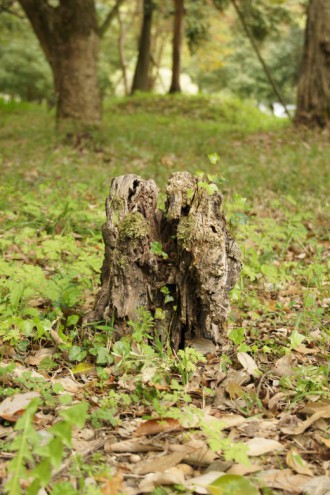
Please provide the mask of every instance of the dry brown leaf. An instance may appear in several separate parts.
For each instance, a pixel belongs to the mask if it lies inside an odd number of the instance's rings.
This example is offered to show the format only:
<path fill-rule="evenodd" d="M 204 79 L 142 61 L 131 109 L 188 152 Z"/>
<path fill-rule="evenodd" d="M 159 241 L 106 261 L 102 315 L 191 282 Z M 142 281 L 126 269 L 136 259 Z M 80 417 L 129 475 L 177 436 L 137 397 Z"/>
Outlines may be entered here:
<path fill-rule="evenodd" d="M 148 475 L 144 478 L 140 484 L 139 489 L 139 493 L 149 493 L 153 491 L 157 486 L 166 485 L 172 485 L 177 484 L 181 485 L 185 483 L 184 473 L 179 469 L 175 467 L 173 467 L 161 473 L 153 473 Z"/>
<path fill-rule="evenodd" d="M 167 454 L 169 455 L 163 455 L 155 457 L 151 460 L 142 462 L 138 464 L 134 470 L 135 473 L 141 475 L 153 472 L 162 472 L 170 468 L 175 466 L 181 462 L 191 450 L 190 448 L 187 448 L 186 452 Z"/>
<path fill-rule="evenodd" d="M 53 384 L 58 384 L 62 385 L 65 392 L 73 393 L 74 394 L 79 392 L 83 387 L 83 385 L 77 382 L 67 375 L 66 377 L 51 380 L 52 385 Z"/>
<path fill-rule="evenodd" d="M 186 452 L 187 447 L 191 448 L 191 452 L 186 454 L 184 461 L 189 464 L 196 466 L 206 466 L 212 463 L 217 456 L 214 452 L 209 449 L 206 444 L 203 440 L 193 439 L 183 445 L 177 444 L 173 444 L 169 445 L 169 450 L 173 452 Z"/>
<path fill-rule="evenodd" d="M 313 414 L 320 411 L 321 410 L 325 409 L 326 411 L 330 404 L 330 399 L 327 400 L 315 402 L 308 402 L 303 408 L 300 412 L 308 414 Z"/>
<path fill-rule="evenodd" d="M 317 412 L 313 414 L 310 418 L 299 424 L 296 428 L 282 427 L 281 430 L 283 433 L 291 435 L 298 435 L 304 432 L 310 426 L 316 421 L 321 418 L 330 418 L 330 405 L 326 405 L 328 406 L 323 407 Z"/>
<path fill-rule="evenodd" d="M 319 476 L 311 479 L 303 486 L 304 490 L 304 495 L 330 495 L 330 477 L 328 476 Z"/>
<path fill-rule="evenodd" d="M 185 416 L 180 420 L 181 424 L 184 428 L 196 428 L 200 427 L 201 421 L 205 424 L 210 425 L 214 428 L 222 429 L 225 428 L 230 428 L 234 426 L 237 426 L 245 422 L 247 420 L 243 416 L 236 414 L 226 414 L 215 417 L 205 412 L 202 418 L 200 414 L 194 414 L 189 411 Z M 215 412 L 218 414 L 218 411 Z"/>
<path fill-rule="evenodd" d="M 276 361 L 274 367 L 272 368 L 272 372 L 273 372 L 275 376 L 281 377 L 286 376 L 290 376 L 295 373 L 294 372 L 293 367 L 294 363 L 294 359 L 291 353 L 282 357 Z"/>
<path fill-rule="evenodd" d="M 324 444 L 326 447 L 330 449 L 330 438 L 325 438 L 318 434 L 316 434 L 315 437 L 316 440 L 320 443 L 320 442 Z"/>
<path fill-rule="evenodd" d="M 55 348 L 53 347 L 49 347 L 51 348 L 43 348 L 39 350 L 32 356 L 28 356 L 25 361 L 26 364 L 36 366 L 40 364 L 45 358 L 51 358 L 55 352 Z"/>
<path fill-rule="evenodd" d="M 246 422 L 246 418 L 240 415 L 236 414 L 223 414 L 217 418 L 213 418 L 214 420 L 216 419 L 218 420 L 220 425 L 225 429 L 231 428 L 234 427 L 239 426 Z"/>
<path fill-rule="evenodd" d="M 234 474 L 242 476 L 260 471 L 264 468 L 263 467 L 259 465 L 255 464 L 251 464 L 247 466 L 242 464 L 234 464 L 230 469 L 226 471 L 226 474 Z"/>
<path fill-rule="evenodd" d="M 258 480 L 261 481 L 260 486 L 264 486 L 277 489 L 283 490 L 294 493 L 300 493 L 304 490 L 304 486 L 310 479 L 310 477 L 301 474 L 295 475 L 290 469 L 286 469 L 282 470 L 273 469 L 273 470 L 264 471 L 258 474 Z"/>
<path fill-rule="evenodd" d="M 126 440 L 118 442 L 113 442 L 112 440 L 108 440 L 105 444 L 104 448 L 105 452 L 131 453 L 137 453 L 153 451 L 159 451 L 163 450 L 162 447 L 159 447 L 152 444 L 138 441 L 130 440 Z"/>
<path fill-rule="evenodd" d="M 196 338 L 189 340 L 188 340 L 187 344 L 199 352 L 204 355 L 208 354 L 213 353 L 216 351 L 216 347 L 211 340 L 199 337 L 200 338 Z"/>
<path fill-rule="evenodd" d="M 287 397 L 287 393 L 282 392 L 278 392 L 272 397 L 271 398 L 268 403 L 268 408 L 271 410 L 275 410 L 273 409 L 277 408 L 279 401 L 284 398 Z"/>
<path fill-rule="evenodd" d="M 45 377 L 39 373 L 38 373 L 33 369 L 28 368 L 21 365 L 16 365 L 15 369 L 10 373 L 15 377 L 22 377 L 25 373 L 29 374 L 32 378 L 36 379 L 45 380 Z M 0 363 L 0 367 L 4 367 L 8 365 L 4 363 Z"/>
<path fill-rule="evenodd" d="M 231 399 L 235 399 L 236 398 L 241 397 L 244 395 L 244 391 L 238 383 L 231 381 L 230 380 L 227 384 L 225 389 Z"/>
<path fill-rule="evenodd" d="M 238 360 L 244 369 L 251 375 L 256 378 L 260 377 L 261 373 L 255 361 L 254 360 L 248 353 L 244 352 L 238 352 L 237 355 Z"/>
<path fill-rule="evenodd" d="M 139 425 L 135 432 L 134 436 L 154 435 L 165 432 L 179 430 L 183 428 L 180 423 L 177 419 L 169 418 L 159 418 L 157 419 L 151 419 L 144 422 Z"/>
<path fill-rule="evenodd" d="M 269 452 L 282 450 L 284 447 L 283 445 L 275 440 L 263 438 L 264 437 L 256 437 L 251 439 L 244 444 L 248 447 L 248 456 L 259 456 L 265 454 Z"/>
<path fill-rule="evenodd" d="M 0 417 L 10 422 L 16 422 L 20 417 L 33 399 L 40 397 L 40 393 L 36 392 L 28 392 L 21 394 L 17 394 L 11 397 L 6 398 L 0 405 Z"/>
<path fill-rule="evenodd" d="M 117 474 L 110 479 L 105 479 L 102 483 L 101 487 L 101 491 L 102 495 L 118 495 L 119 493 L 123 493 L 123 479 L 121 475 Z"/>
<path fill-rule="evenodd" d="M 305 355 L 312 354 L 316 354 L 320 353 L 320 349 L 316 348 L 308 348 L 302 344 L 298 346 L 292 351 L 294 352 L 298 352 Z"/>
<path fill-rule="evenodd" d="M 307 475 L 308 476 L 313 476 L 313 473 L 306 463 L 303 460 L 300 456 L 298 452 L 295 448 L 291 448 L 289 452 L 287 453 L 286 458 L 286 462 L 289 467 L 299 474 Z"/>

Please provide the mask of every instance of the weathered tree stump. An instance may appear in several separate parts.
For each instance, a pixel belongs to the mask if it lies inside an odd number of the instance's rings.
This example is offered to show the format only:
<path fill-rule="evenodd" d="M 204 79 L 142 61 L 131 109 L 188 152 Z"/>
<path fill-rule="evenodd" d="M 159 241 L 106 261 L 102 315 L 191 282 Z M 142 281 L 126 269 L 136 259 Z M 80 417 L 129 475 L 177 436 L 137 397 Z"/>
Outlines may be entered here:
<path fill-rule="evenodd" d="M 155 319 L 155 331 L 163 341 L 169 337 L 174 348 L 183 347 L 186 341 L 202 337 L 220 343 L 229 310 L 229 292 L 237 281 L 241 266 L 239 248 L 227 230 L 225 217 L 221 210 L 222 196 L 215 185 L 184 172 L 177 172 L 170 177 L 166 190 L 167 198 L 164 211 L 157 208 L 158 188 L 153 180 L 145 180 L 135 175 L 119 176 L 112 181 L 109 196 L 106 201 L 106 222 L 103 227 L 105 253 L 101 276 L 101 288 L 96 300 L 94 310 L 90 320 L 96 321 L 113 319 L 120 335 L 129 333 L 128 319 L 134 319 L 137 308 L 142 306 L 149 310 Z"/>

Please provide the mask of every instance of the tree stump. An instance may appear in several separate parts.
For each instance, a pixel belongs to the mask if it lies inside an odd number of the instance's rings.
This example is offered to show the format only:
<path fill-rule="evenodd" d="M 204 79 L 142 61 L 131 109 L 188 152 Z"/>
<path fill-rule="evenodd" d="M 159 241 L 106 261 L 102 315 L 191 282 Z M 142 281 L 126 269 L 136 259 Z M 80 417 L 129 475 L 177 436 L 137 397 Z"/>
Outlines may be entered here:
<path fill-rule="evenodd" d="M 229 293 L 238 279 L 241 266 L 239 248 L 227 229 L 224 215 L 221 209 L 222 197 L 215 184 L 185 172 L 177 172 L 170 177 L 166 191 L 165 212 L 157 208 L 158 188 L 153 180 L 145 180 L 135 175 L 120 176 L 113 180 L 106 203 L 106 222 L 103 227 L 105 254 L 101 274 L 101 286 L 90 321 L 108 321 L 114 318 L 114 324 L 120 335 L 129 333 L 128 320 L 134 319 L 137 308 L 143 307 L 150 311 L 155 320 L 155 331 L 162 341 L 170 339 L 173 348 L 184 347 L 186 341 L 202 337 L 220 344 L 229 311 Z"/>

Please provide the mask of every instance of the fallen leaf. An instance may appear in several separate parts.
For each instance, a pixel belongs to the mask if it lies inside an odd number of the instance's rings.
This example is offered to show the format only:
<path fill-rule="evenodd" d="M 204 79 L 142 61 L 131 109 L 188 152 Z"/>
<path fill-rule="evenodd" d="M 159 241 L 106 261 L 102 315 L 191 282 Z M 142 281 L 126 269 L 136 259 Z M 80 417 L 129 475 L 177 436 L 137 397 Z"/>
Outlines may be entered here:
<path fill-rule="evenodd" d="M 17 394 L 11 397 L 6 398 L 0 405 L 0 417 L 8 421 L 12 422 L 16 422 L 24 412 L 30 403 L 34 398 L 40 397 L 40 393 L 36 392 L 28 392 L 21 394 Z"/>
<path fill-rule="evenodd" d="M 254 360 L 248 353 L 244 352 L 238 352 L 237 355 L 238 360 L 244 369 L 251 375 L 256 378 L 260 377 L 261 373 L 255 361 Z"/>
<path fill-rule="evenodd" d="M 226 429 L 234 427 L 239 426 L 246 422 L 246 418 L 240 415 L 236 414 L 224 414 L 216 418 L 212 418 L 215 419 L 213 420 L 218 419 L 219 423 L 222 424 L 223 428 Z"/>
<path fill-rule="evenodd" d="M 304 495 L 330 495 L 330 477 L 328 476 L 320 476 L 312 478 L 303 485 L 304 492 Z"/>
<path fill-rule="evenodd" d="M 230 380 L 227 384 L 225 389 L 228 394 L 231 400 L 243 396 L 244 392 L 242 388 L 238 383 L 231 381 Z"/>
<path fill-rule="evenodd" d="M 187 344 L 199 352 L 203 355 L 204 355 L 216 352 L 216 347 L 211 340 L 202 338 L 200 337 L 201 338 L 196 338 L 189 340 L 188 340 Z"/>
<path fill-rule="evenodd" d="M 86 362 L 81 362 L 72 368 L 71 371 L 74 374 L 82 374 L 90 372 L 90 371 L 94 371 L 95 367 L 93 364 Z"/>
<path fill-rule="evenodd" d="M 101 491 L 102 495 L 118 495 L 119 493 L 123 493 L 123 479 L 121 475 L 117 474 L 110 479 L 106 479 L 102 482 L 101 487 Z"/>
<path fill-rule="evenodd" d="M 26 367 L 17 364 L 13 371 L 11 371 L 11 374 L 15 377 L 19 377 L 19 378 L 26 374 L 30 375 L 32 378 L 41 380 L 45 381 L 46 380 L 44 376 L 37 372 L 33 369 L 30 369 Z M 0 363 L 0 367 L 5 367 L 8 366 L 4 363 Z"/>
<path fill-rule="evenodd" d="M 180 469 L 173 467 L 165 471 L 160 473 L 153 473 L 148 475 L 144 478 L 140 484 L 139 489 L 139 493 L 149 493 L 153 491 L 157 486 L 166 485 L 175 485 L 173 484 L 183 485 L 185 482 L 184 474 Z"/>
<path fill-rule="evenodd" d="M 293 352 L 298 352 L 305 355 L 312 354 L 316 354 L 320 353 L 320 349 L 316 348 L 309 348 L 303 345 L 304 344 L 299 344 L 301 345 L 295 347 L 295 349 L 293 349 Z"/>
<path fill-rule="evenodd" d="M 291 448 L 289 452 L 287 453 L 286 457 L 286 461 L 287 465 L 295 471 L 295 472 L 309 476 L 313 476 L 313 473 L 306 463 L 303 460 L 295 448 Z"/>
<path fill-rule="evenodd" d="M 211 484 L 207 486 L 208 491 L 213 495 L 259 495 L 260 492 L 252 482 L 246 478 L 242 476 L 234 474 L 225 474 L 212 482 Z"/>
<path fill-rule="evenodd" d="M 51 348 L 43 348 L 39 350 L 32 356 L 28 356 L 25 361 L 26 364 L 36 366 L 40 364 L 44 359 L 48 357 L 52 357 L 55 352 L 55 348 L 53 347 L 49 347 Z"/>
<path fill-rule="evenodd" d="M 282 357 L 276 361 L 274 366 L 272 369 L 273 374 L 278 377 L 289 376 L 293 375 L 294 373 L 293 367 L 294 363 L 294 359 L 291 353 Z"/>
<path fill-rule="evenodd" d="M 330 449 L 330 438 L 325 438 L 321 436 L 318 433 L 316 436 L 315 434 L 315 439 L 319 442 L 323 443 L 326 447 Z"/>
<path fill-rule="evenodd" d="M 141 371 L 142 382 L 145 383 L 147 383 L 152 380 L 152 379 L 155 375 L 157 372 L 157 367 L 155 366 L 144 366 Z"/>
<path fill-rule="evenodd" d="M 258 456 L 274 451 L 282 450 L 284 447 L 283 445 L 275 440 L 260 437 L 256 437 L 251 439 L 247 442 L 245 444 L 248 448 L 247 456 Z"/>
<path fill-rule="evenodd" d="M 242 464 L 235 464 L 227 471 L 227 474 L 236 474 L 244 476 L 244 475 L 254 473 L 259 471 L 263 469 L 263 467 L 259 465 L 255 464 L 251 464 L 247 466 Z"/>
<path fill-rule="evenodd" d="M 303 408 L 300 412 L 308 414 L 313 414 L 320 411 L 325 409 L 326 411 L 330 404 L 330 399 L 328 400 L 321 401 L 315 402 L 308 402 Z"/>
<path fill-rule="evenodd" d="M 135 432 L 134 436 L 152 435 L 156 435 L 156 434 L 165 432 L 170 431 L 180 430 L 182 427 L 178 420 L 171 418 L 159 418 L 157 419 L 151 419 L 144 422 L 139 425 Z"/>
<path fill-rule="evenodd" d="M 74 394 L 80 391 L 83 387 L 83 385 L 75 381 L 74 381 L 71 377 L 67 376 L 65 377 L 51 380 L 52 385 L 53 384 L 61 384 L 65 392 L 73 393 Z"/>
<path fill-rule="evenodd" d="M 310 426 L 316 421 L 321 418 L 330 418 L 330 405 L 326 405 L 328 406 L 323 407 L 317 412 L 313 414 L 310 418 L 304 421 L 294 428 L 284 427 L 281 428 L 281 431 L 286 434 L 293 435 L 298 435 L 304 432 Z"/>
<path fill-rule="evenodd" d="M 105 444 L 104 448 L 105 452 L 131 453 L 137 453 L 153 451 L 159 451 L 163 449 L 154 445 L 150 443 L 142 442 L 131 440 L 126 440 L 118 442 L 114 442 L 109 439 Z"/>
<path fill-rule="evenodd" d="M 300 474 L 296 475 L 289 469 L 279 470 L 273 469 L 265 471 L 259 473 L 257 477 L 259 482 L 261 480 L 260 486 L 262 487 L 267 486 L 265 487 L 275 488 L 286 491 L 294 493 L 301 493 L 303 490 L 305 485 L 311 478 Z"/>
<path fill-rule="evenodd" d="M 225 473 L 223 473 L 216 471 L 211 471 L 209 472 L 204 474 L 200 476 L 190 479 L 185 485 L 187 488 L 195 493 L 200 494 L 208 494 L 207 486 L 209 485 L 220 477 L 225 475 Z"/>
<path fill-rule="evenodd" d="M 192 449 L 187 448 L 186 452 L 167 454 L 169 455 L 163 455 L 155 457 L 151 460 L 142 462 L 135 467 L 134 472 L 141 475 L 153 472 L 162 472 L 170 468 L 175 466 L 181 462 Z"/>
<path fill-rule="evenodd" d="M 188 447 L 191 449 L 191 452 L 186 454 L 184 461 L 195 466 L 199 466 L 203 467 L 208 465 L 212 463 L 217 456 L 216 453 L 209 449 L 205 442 L 203 440 L 193 439 L 183 445 L 175 444 L 169 444 L 169 450 L 173 452 L 185 452 Z"/>

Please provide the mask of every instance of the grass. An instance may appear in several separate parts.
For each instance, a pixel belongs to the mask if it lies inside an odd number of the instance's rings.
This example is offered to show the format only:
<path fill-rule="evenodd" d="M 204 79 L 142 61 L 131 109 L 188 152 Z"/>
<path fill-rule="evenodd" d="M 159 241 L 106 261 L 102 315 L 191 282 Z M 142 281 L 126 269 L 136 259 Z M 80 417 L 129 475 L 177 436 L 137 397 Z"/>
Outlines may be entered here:
<path fill-rule="evenodd" d="M 241 247 L 244 265 L 240 282 L 232 293 L 232 312 L 228 331 L 230 344 L 223 352 L 217 366 L 224 373 L 230 368 L 239 369 L 238 352 L 247 352 L 254 358 L 262 373 L 260 381 L 239 389 L 236 409 L 246 417 L 276 415 L 285 410 L 294 414 L 309 400 L 321 400 L 328 396 L 328 361 L 329 339 L 326 309 L 328 284 L 327 259 L 329 251 L 329 206 L 328 201 L 330 150 L 328 135 L 317 132 L 293 129 L 287 122 L 260 113 L 251 103 L 205 97 L 137 97 L 106 102 L 102 128 L 94 135 L 94 141 L 76 142 L 73 146 L 63 145 L 54 132 L 54 114 L 41 107 L 20 103 L 0 103 L 0 153 L 1 173 L 0 196 L 0 248 L 3 254 L 0 264 L 0 333 L 2 357 L 6 363 L 13 353 L 21 360 L 50 344 L 50 328 L 56 328 L 63 341 L 59 353 L 38 365 L 40 370 L 59 373 L 63 365 L 74 370 L 77 363 L 96 362 L 100 366 L 95 388 L 102 391 L 99 407 L 92 413 L 92 427 L 113 427 L 126 417 L 128 411 L 143 407 L 146 414 L 170 414 L 163 403 L 176 404 L 179 409 L 193 400 L 186 393 L 197 366 L 208 367 L 195 352 L 184 354 L 176 360 L 160 350 L 154 355 L 143 342 L 152 325 L 147 314 L 133 328 L 133 355 L 126 340 L 111 347 L 111 325 L 86 338 L 81 330 L 81 318 L 91 308 L 97 291 L 103 254 L 101 227 L 104 220 L 104 202 L 113 176 L 132 173 L 155 179 L 160 187 L 164 186 L 170 174 L 176 170 L 205 171 L 225 178 L 222 189 L 225 195 L 227 214 Z M 289 356 L 294 357 L 296 364 L 290 376 L 280 375 L 275 386 L 273 367 Z M 28 380 L 18 382 L 13 379 L 9 388 L 4 384 L 0 389 L 0 398 L 33 388 Z M 169 387 L 168 393 L 148 386 L 142 380 L 147 367 L 158 370 L 152 381 Z M 54 406 L 65 399 L 51 390 L 42 394 L 43 407 Z M 284 393 L 276 413 L 267 409 L 267 397 L 278 392 Z M 203 390 L 203 402 L 193 402 L 203 409 L 205 400 L 212 404 L 212 392 Z M 122 375 L 133 383 L 130 397 L 118 376 Z M 116 386 L 109 393 L 107 369 L 114 373 Z M 220 162 L 213 166 L 208 159 L 208 153 L 220 154 Z M 218 438 L 216 450 L 226 452 L 226 447 Z M 315 465 L 315 473 L 322 473 L 316 459 L 310 459 Z M 83 397 L 93 403 L 92 391 Z M 204 424 L 203 430 L 207 438 L 211 436 Z"/>

